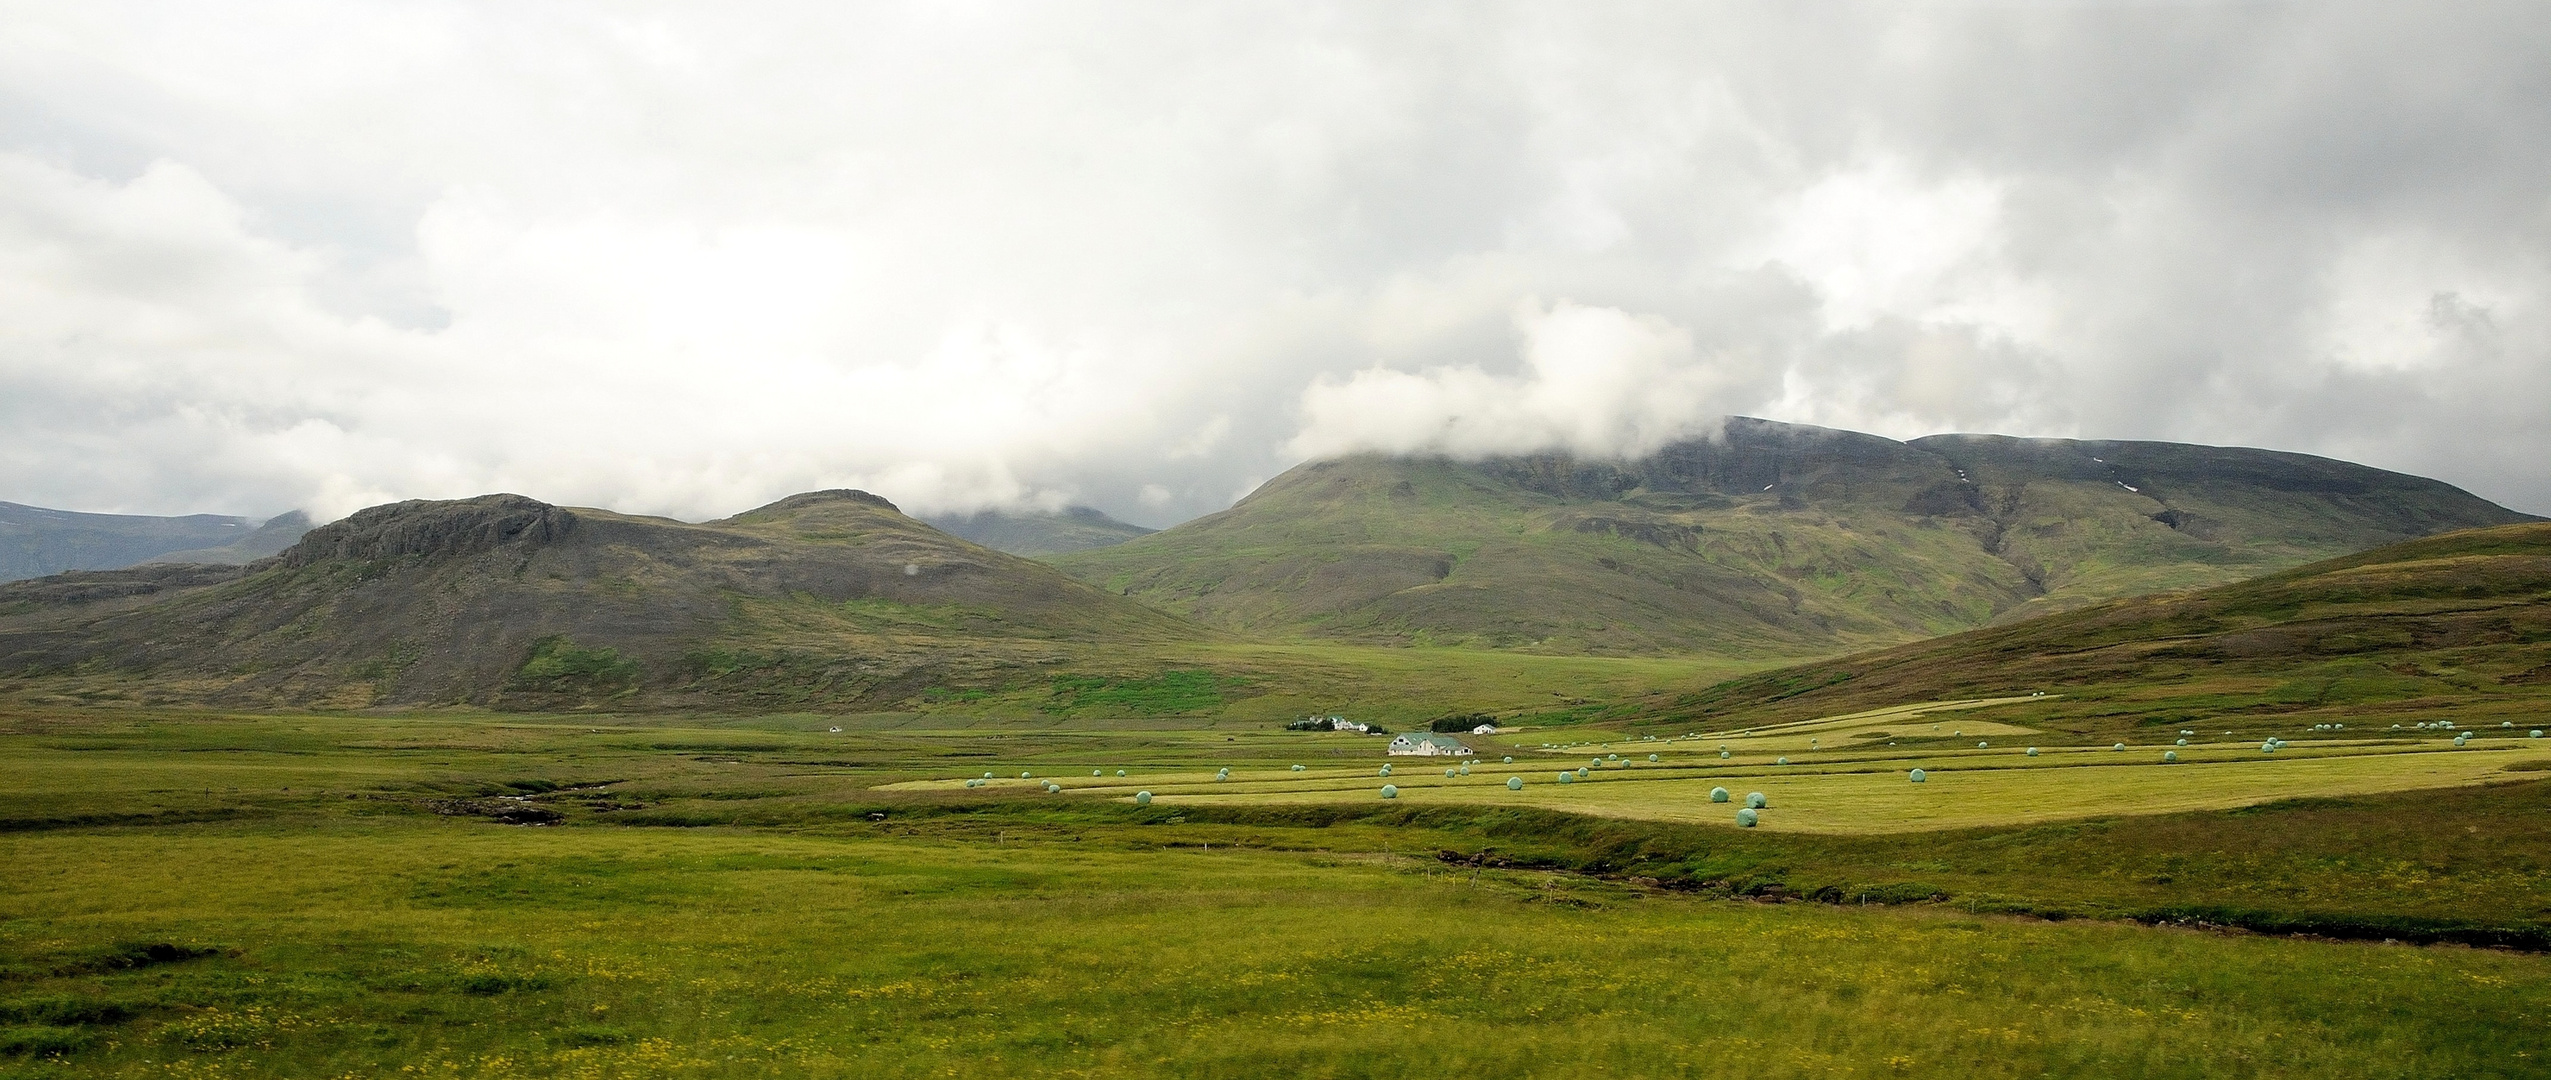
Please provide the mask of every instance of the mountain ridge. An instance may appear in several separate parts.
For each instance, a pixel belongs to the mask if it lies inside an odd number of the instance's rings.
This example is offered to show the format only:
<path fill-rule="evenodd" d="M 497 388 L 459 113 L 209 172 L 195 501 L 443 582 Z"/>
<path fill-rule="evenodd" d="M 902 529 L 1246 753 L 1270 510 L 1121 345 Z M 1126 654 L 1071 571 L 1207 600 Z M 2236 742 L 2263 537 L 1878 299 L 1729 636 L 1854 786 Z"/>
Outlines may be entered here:
<path fill-rule="evenodd" d="M 1305 463 L 1275 478 L 1227 510 L 1122 544 L 1047 559 L 1098 586 L 1228 630 L 1311 638 L 1632 654 L 1711 650 L 1741 655 L 1795 655 L 1911 640 L 2136 593 L 2222 582 L 2438 531 L 2533 520 L 2440 482 L 2302 454 L 2169 443 L 1936 436 L 1905 442 L 1854 432 L 1733 417 L 1720 439 L 1679 443 L 1639 460 L 1589 460 L 1552 452 L 1464 462 L 1442 457 L 1363 455 Z"/>
<path fill-rule="evenodd" d="M 955 670 L 1030 665 L 1055 642 L 1187 641 L 1210 633 L 1138 604 L 1098 592 L 1045 566 L 966 543 L 904 516 L 888 501 L 862 491 L 801 493 L 718 521 L 698 524 L 554 505 L 514 494 L 385 504 L 313 530 L 280 556 L 237 568 L 157 565 L 0 585 L 0 674 L 141 678 L 180 698 L 213 702 L 372 705 L 475 704 L 520 707 L 623 697 L 673 703 L 725 700 L 773 678 L 824 681 L 842 700 L 899 699 Z"/>

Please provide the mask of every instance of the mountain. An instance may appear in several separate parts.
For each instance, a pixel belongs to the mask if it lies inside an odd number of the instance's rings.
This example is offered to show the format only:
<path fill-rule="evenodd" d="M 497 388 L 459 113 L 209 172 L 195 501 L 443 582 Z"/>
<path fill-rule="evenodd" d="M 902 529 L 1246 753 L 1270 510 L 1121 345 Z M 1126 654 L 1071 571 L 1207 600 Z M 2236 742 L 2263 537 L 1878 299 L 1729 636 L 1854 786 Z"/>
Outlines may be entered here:
<path fill-rule="evenodd" d="M 258 526 L 252 519 L 213 515 L 170 517 L 78 513 L 0 502 L 0 581 L 18 580 L 74 570 L 112 569 L 129 566 L 170 552 L 228 545 L 250 535 Z"/>
<path fill-rule="evenodd" d="M 307 515 L 298 510 L 268 520 L 249 533 L 221 546 L 166 552 L 140 561 L 144 563 L 188 563 L 218 565 L 240 565 L 277 555 L 288 549 L 313 527 Z"/>
<path fill-rule="evenodd" d="M 968 515 L 939 516 L 922 519 L 940 530 L 985 547 L 1024 557 L 1039 557 L 1108 546 L 1158 531 L 1120 521 L 1092 507 L 1073 507 L 1051 514 L 984 511 Z"/>
<path fill-rule="evenodd" d="M 2338 723 L 2372 736 L 2407 718 L 2453 720 L 2465 727 L 2545 728 L 2551 702 L 2551 524 L 2533 523 L 2459 532 L 2379 548 L 2229 585 L 2113 601 L 2007 625 L 1739 678 L 1688 696 L 1649 700 L 1623 711 L 1672 725 L 1751 726 L 1914 703 L 2047 692 L 2049 699 L 1995 710 L 1992 718 L 2121 737 L 2192 726 L 2211 736 L 2230 727 L 2288 734 L 2316 722 Z"/>
<path fill-rule="evenodd" d="M 1740 657 L 1806 656 L 1920 639 L 2122 596 L 2221 583 L 2440 531 L 2534 520 L 2438 482 L 2305 455 L 2238 448 L 1951 435 L 1904 442 L 1844 431 L 1731 417 L 1721 439 L 1680 443 L 1639 461 L 1602 461 L 1547 454 L 1466 462 L 1437 457 L 1361 456 L 1307 463 L 1275 478 L 1229 510 L 1110 547 L 1058 555 L 1047 561 L 1101 587 L 1215 626 L 1245 632 L 1380 643 L 1455 644 L 1608 654 L 1701 652 Z"/>
<path fill-rule="evenodd" d="M 515 495 L 381 505 L 310 532 L 278 557 L 241 567 L 161 564 L 0 584 L 0 675 L 64 688 L 144 688 L 156 700 L 346 706 L 456 704 L 540 707 L 601 701 L 652 705 L 904 701 L 949 678 L 982 682 L 1056 662 L 1059 644 L 1194 641 L 1203 631 L 1172 616 L 1093 589 L 1048 567 L 955 539 L 903 515 L 884 499 L 854 490 L 802 494 L 706 525 L 556 506 Z"/>

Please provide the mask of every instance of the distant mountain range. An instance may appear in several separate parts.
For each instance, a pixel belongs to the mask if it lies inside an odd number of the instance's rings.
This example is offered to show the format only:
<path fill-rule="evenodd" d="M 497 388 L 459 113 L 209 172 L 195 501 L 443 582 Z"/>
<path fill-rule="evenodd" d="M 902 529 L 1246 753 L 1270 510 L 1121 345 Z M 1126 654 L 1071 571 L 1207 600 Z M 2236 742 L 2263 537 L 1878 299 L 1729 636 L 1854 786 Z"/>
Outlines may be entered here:
<path fill-rule="evenodd" d="M 1908 441 L 1755 420 L 1731 420 L 1722 439 L 1681 444 L 1636 462 L 1539 455 L 1474 461 L 1369 456 L 1313 462 L 1278 477 L 1229 510 L 1156 533 L 1029 560 L 936 529 L 861 491 L 816 491 L 703 525 L 553 505 L 516 495 L 378 506 L 300 536 L 276 557 L 254 558 L 304 523 L 208 519 L 212 539 L 160 545 L 161 562 L 0 584 L 0 678 L 53 699 L 356 707 L 449 704 L 528 708 L 880 709 L 969 702 L 1026 712 L 1112 707 L 1188 711 L 1247 696 L 1312 703 L 1413 682 L 1408 664 L 1475 707 L 1517 700 L 1466 672 L 1547 677 L 1558 659 L 1482 660 L 1372 646 L 1461 646 L 1472 656 L 1664 656 L 1718 664 L 1802 661 L 1988 627 L 2132 596 L 2222 584 L 2434 533 L 2535 521 L 2439 482 L 2304 455 L 2172 444 L 1940 436 Z M 1092 511 L 1041 518 L 982 514 L 946 525 L 1025 550 L 1142 532 Z"/>
<path fill-rule="evenodd" d="M 902 515 L 888 501 L 856 490 L 802 494 L 704 525 L 560 507 L 515 495 L 388 504 L 311 531 L 278 558 L 248 566 L 158 564 L 0 584 L 0 675 L 111 682 L 143 679 L 173 699 L 355 706 L 460 702 L 528 707 L 628 699 L 664 704 L 902 701 L 945 683 L 1008 677 L 1054 659 L 1058 641 L 1133 646 L 1209 636 L 1187 621 L 1091 588 L 1048 567 L 964 542 Z"/>
<path fill-rule="evenodd" d="M 922 518 L 926 523 L 965 540 L 1011 554 L 1032 558 L 1109 546 L 1158 531 L 1121 521 L 1091 507 L 1071 507 L 1059 512 L 1047 514 L 1019 512 L 985 511 L 967 515 L 946 515 Z"/>
<path fill-rule="evenodd" d="M 310 526 L 306 517 L 296 512 L 260 523 L 253 519 L 218 515 L 167 517 L 79 513 L 0 502 L 0 581 L 18 580 L 75 570 L 115 569 L 181 554 L 198 562 L 245 562 L 279 553 Z"/>
<path fill-rule="evenodd" d="M 1357 641 L 1628 654 L 1703 651 L 1742 656 L 1806 656 L 1949 633 L 2122 596 L 2222 583 L 2437 532 L 2534 520 L 2439 482 L 2301 454 L 2177 444 L 1942 435 L 1905 442 L 1845 431 L 1731 418 L 1722 439 L 1686 442 L 1639 461 L 1598 461 L 1553 454 L 1480 460 L 1368 456 L 1310 462 L 1279 476 L 1229 510 L 1121 544 L 1052 557 L 1049 562 L 1105 589 L 1217 627 L 1250 633 Z"/>

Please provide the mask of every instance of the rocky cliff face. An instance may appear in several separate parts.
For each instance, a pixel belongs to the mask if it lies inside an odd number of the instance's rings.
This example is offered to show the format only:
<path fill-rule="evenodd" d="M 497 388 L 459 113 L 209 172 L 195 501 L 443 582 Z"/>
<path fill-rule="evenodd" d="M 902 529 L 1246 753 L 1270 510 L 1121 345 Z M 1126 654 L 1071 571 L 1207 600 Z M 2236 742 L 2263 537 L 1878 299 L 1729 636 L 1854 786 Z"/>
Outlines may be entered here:
<path fill-rule="evenodd" d="M 444 561 L 508 548 L 527 549 L 566 540 L 577 524 L 575 513 L 519 495 L 498 494 L 460 500 L 440 501 L 414 500 L 365 509 L 340 521 L 311 531 L 280 557 L 285 568 L 296 569 L 338 560 L 373 561 L 413 558 Z"/>

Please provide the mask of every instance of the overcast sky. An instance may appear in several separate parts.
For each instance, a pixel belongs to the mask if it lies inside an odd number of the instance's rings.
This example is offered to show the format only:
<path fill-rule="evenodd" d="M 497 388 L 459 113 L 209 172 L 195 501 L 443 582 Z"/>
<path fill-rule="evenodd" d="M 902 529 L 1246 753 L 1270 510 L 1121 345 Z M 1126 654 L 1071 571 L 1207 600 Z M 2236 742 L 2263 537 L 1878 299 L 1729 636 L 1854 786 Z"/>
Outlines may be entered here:
<path fill-rule="evenodd" d="M 2551 514 L 2551 3 L 2006 3 L 684 4 L 0 1 L 0 499 L 92 511 L 340 514 L 377 501 L 511 490 L 554 501 L 707 519 L 812 487 L 865 486 L 919 511 L 1084 502 L 1153 526 L 1212 511 L 1304 458 L 1357 449 L 1638 453 L 1738 413 L 1909 437 L 1943 431 L 2179 440 L 2303 450 L 2441 478 L 2522 510 Z"/>

